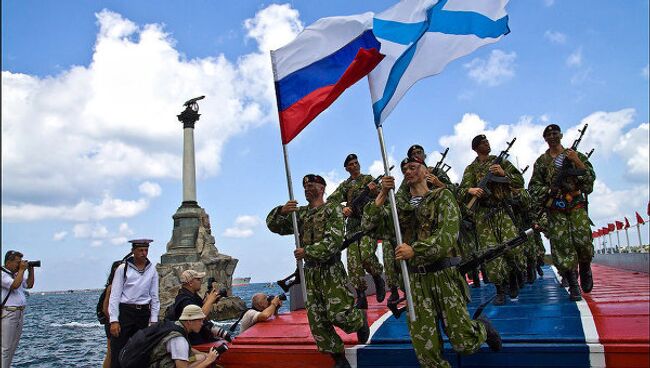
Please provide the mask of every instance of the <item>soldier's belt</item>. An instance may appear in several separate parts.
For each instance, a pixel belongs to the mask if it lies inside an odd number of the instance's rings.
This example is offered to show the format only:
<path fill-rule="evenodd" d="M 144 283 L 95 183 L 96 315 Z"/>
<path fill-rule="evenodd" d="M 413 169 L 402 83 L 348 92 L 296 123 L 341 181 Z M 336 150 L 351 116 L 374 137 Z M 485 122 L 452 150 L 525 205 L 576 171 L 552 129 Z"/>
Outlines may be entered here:
<path fill-rule="evenodd" d="M 414 273 L 421 274 L 434 273 L 443 270 L 447 268 L 454 267 L 460 264 L 461 258 L 459 257 L 448 257 L 432 263 L 426 265 L 416 266 L 409 266 L 409 272 Z"/>
<path fill-rule="evenodd" d="M 335 264 L 341 260 L 341 253 L 338 253 L 331 257 L 327 260 L 322 262 L 312 261 L 305 261 L 304 266 L 305 268 L 309 268 L 311 269 L 321 267 L 329 267 Z"/>

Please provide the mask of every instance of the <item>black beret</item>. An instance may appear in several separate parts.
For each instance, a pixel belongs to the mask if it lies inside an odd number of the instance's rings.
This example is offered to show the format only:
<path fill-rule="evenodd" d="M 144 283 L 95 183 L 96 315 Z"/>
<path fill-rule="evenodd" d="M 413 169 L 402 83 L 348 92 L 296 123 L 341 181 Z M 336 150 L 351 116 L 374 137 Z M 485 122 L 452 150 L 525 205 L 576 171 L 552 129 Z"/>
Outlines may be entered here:
<path fill-rule="evenodd" d="M 324 179 L 319 175 L 312 174 L 308 174 L 304 176 L 303 181 L 303 188 L 307 183 L 312 182 L 317 183 L 326 186 L 326 183 Z"/>
<path fill-rule="evenodd" d="M 357 155 L 353 153 L 350 154 L 346 156 L 344 163 L 344 167 L 348 165 L 349 162 L 353 160 L 357 160 Z"/>
<path fill-rule="evenodd" d="M 550 124 L 545 128 L 543 132 L 543 136 L 544 136 L 548 133 L 555 131 L 561 132 L 561 128 L 556 124 Z"/>
<path fill-rule="evenodd" d="M 149 239 L 133 239 L 135 240 L 130 240 L 128 241 L 132 244 L 132 248 L 141 247 L 149 247 L 151 242 L 153 242 L 153 240 Z"/>
<path fill-rule="evenodd" d="M 417 149 L 419 149 L 423 151 L 424 153 L 424 148 L 416 143 L 409 148 L 407 152 L 407 156 L 410 157 L 412 156 L 412 152 Z"/>
<path fill-rule="evenodd" d="M 421 164 L 426 166 L 424 162 L 421 160 L 417 158 L 413 157 L 407 157 L 401 161 L 400 166 L 401 170 L 404 171 L 404 166 L 408 164 L 413 162 Z"/>
<path fill-rule="evenodd" d="M 485 135 L 484 134 L 480 134 L 480 135 L 475 136 L 472 140 L 471 146 L 473 150 L 484 140 L 487 139 Z"/>

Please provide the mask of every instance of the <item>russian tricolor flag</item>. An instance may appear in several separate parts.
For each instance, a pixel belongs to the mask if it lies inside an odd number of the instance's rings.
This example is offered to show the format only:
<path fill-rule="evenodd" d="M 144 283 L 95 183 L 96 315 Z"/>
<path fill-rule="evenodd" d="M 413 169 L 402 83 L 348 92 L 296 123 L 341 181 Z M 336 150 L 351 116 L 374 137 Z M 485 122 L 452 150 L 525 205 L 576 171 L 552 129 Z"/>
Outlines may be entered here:
<path fill-rule="evenodd" d="M 373 12 L 358 15 L 324 18 L 307 27 L 289 44 L 271 53 L 282 140 L 283 144 L 287 144 L 309 124 L 313 119 L 330 105 L 348 88 L 370 72 L 384 58 L 380 53 L 380 44 L 372 33 Z"/>

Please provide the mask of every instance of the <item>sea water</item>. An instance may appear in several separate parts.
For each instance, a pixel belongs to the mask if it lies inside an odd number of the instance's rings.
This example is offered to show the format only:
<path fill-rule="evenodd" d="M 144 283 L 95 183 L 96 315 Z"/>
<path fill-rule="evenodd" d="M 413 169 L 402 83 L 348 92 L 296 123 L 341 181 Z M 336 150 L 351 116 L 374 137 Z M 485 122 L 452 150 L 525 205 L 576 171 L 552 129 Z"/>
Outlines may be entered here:
<path fill-rule="evenodd" d="M 101 367 L 106 352 L 107 340 L 103 326 L 96 319 L 96 306 L 101 290 L 97 291 L 82 291 L 54 293 L 33 293 L 28 297 L 23 332 L 11 367 L 77 367 Z M 246 285 L 233 287 L 233 294 L 243 299 L 250 308 L 252 294 L 260 292 L 275 296 L 283 291 L 275 284 L 254 283 Z M 228 328 L 235 320 L 217 322 L 222 327 Z M 288 299 L 279 310 L 288 313 Z M 239 331 L 239 325 L 234 333 L 235 337 Z"/>

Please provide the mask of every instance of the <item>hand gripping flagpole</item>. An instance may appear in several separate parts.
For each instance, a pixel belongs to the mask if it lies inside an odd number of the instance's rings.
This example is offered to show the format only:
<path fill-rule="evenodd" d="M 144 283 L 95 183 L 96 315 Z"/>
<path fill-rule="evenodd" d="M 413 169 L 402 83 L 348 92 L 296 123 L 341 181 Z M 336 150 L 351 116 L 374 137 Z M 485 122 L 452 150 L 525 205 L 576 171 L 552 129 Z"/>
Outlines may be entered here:
<path fill-rule="evenodd" d="M 416 318 L 412 296 L 407 264 L 405 260 L 401 260 L 400 265 L 403 281 L 405 294 L 407 302 L 408 311 L 411 322 L 415 322 Z M 398 245 L 402 244 L 402 237 L 399 224 L 394 189 L 390 189 L 389 194 L 389 198 L 391 209 L 397 244 Z M 384 140 L 382 127 L 380 125 L 377 129 L 384 167 L 385 173 L 386 176 L 390 176 L 389 165 Z"/>

